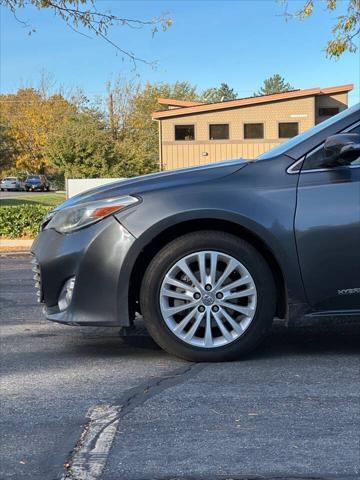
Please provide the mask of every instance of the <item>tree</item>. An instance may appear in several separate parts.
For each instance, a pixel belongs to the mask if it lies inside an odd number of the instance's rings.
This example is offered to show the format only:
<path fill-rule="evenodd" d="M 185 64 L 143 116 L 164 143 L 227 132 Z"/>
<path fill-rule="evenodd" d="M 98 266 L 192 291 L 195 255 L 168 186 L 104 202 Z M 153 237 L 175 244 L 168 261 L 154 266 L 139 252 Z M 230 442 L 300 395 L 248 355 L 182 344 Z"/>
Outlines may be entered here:
<path fill-rule="evenodd" d="M 285 81 L 285 79 L 278 74 L 274 74 L 274 75 L 264 80 L 263 85 L 258 91 L 254 93 L 254 96 L 268 95 L 278 93 L 294 90 L 294 87 L 289 83 Z"/>
<path fill-rule="evenodd" d="M 47 88 L 37 89 L 30 88 L 20 89 L 16 94 L 0 95 L 1 111 L 0 129 L 1 151 L 1 168 L 13 171 L 23 171 L 31 173 L 45 173 L 53 177 L 60 174 L 68 176 L 80 177 L 117 176 L 126 177 L 154 172 L 159 169 L 158 123 L 151 120 L 152 111 L 165 107 L 158 104 L 158 97 L 168 97 L 183 100 L 196 100 L 199 96 L 194 86 L 186 82 L 147 84 L 143 85 L 119 79 L 113 85 L 108 83 L 107 94 L 95 104 L 91 104 L 80 91 L 72 94 L 69 100 L 58 93 L 50 95 Z"/>
<path fill-rule="evenodd" d="M 340 4 L 342 6 L 346 5 L 346 14 L 338 16 L 332 28 L 333 37 L 328 41 L 325 49 L 327 56 L 338 59 L 346 50 L 354 54 L 358 49 L 358 42 L 355 41 L 360 33 L 360 0 L 331 0 L 325 0 L 320 4 L 326 4 L 326 8 L 329 13 L 336 11 Z M 299 10 L 292 12 L 288 12 L 289 0 L 279 0 L 285 6 L 285 10 L 284 14 L 286 18 L 296 18 L 302 21 L 308 18 L 313 14 L 315 6 L 315 0 L 308 0 L 304 1 L 303 5 Z"/>
<path fill-rule="evenodd" d="M 105 128 L 104 122 L 99 115 L 84 113 L 79 113 L 63 123 L 61 127 L 55 131 L 49 136 L 47 146 L 47 154 L 51 164 L 55 166 L 68 177 L 81 178 L 91 178 L 108 176 L 111 169 L 115 163 L 119 161 L 115 152 L 115 146 L 110 134 Z"/>
<path fill-rule="evenodd" d="M 103 111 L 107 111 L 107 117 L 108 125 L 114 140 L 118 139 L 124 129 L 126 123 L 132 108 L 132 103 L 135 97 L 140 91 L 141 88 L 139 83 L 134 81 L 130 81 L 120 76 L 113 83 L 109 81 L 106 85 L 107 89 L 107 97 L 104 102 L 104 97 L 100 103 L 99 108 Z"/>
<path fill-rule="evenodd" d="M 159 170 L 158 122 L 152 120 L 152 112 L 167 107 L 158 105 L 158 97 L 193 101 L 197 100 L 199 96 L 194 86 L 187 82 L 178 81 L 173 84 L 161 83 L 152 84 L 148 83 L 137 92 L 129 103 L 129 109 L 118 135 L 117 148 L 121 160 L 114 170 L 121 176 L 130 176 L 150 173 Z"/>
<path fill-rule="evenodd" d="M 16 143 L 14 138 L 12 137 L 9 126 L 5 124 L 0 124 L 0 167 L 1 177 L 6 172 L 11 171 L 14 165 L 16 154 Z"/>
<path fill-rule="evenodd" d="M 74 31 L 90 38 L 88 34 L 99 37 L 108 43 L 113 47 L 124 57 L 129 57 L 135 66 L 138 61 L 149 64 L 155 63 L 141 58 L 137 57 L 134 52 L 128 50 L 110 39 L 108 35 L 111 28 L 115 26 L 128 27 L 134 29 L 150 28 L 152 35 L 154 35 L 160 30 L 165 31 L 172 25 L 172 21 L 168 14 L 167 14 L 147 20 L 134 19 L 121 17 L 110 12 L 103 12 L 97 9 L 96 0 L 0 0 L 0 4 L 9 8 L 17 20 L 27 27 L 30 35 L 36 31 L 26 22 L 19 19 L 18 12 L 29 5 L 29 4 L 40 10 L 47 9 L 62 20 Z"/>
<path fill-rule="evenodd" d="M 49 165 L 49 160 L 46 154 L 46 146 L 49 134 L 59 128 L 66 118 L 76 113 L 76 108 L 61 95 L 57 94 L 44 98 L 38 90 L 31 88 L 19 89 L 16 94 L 0 95 L 1 115 L 1 125 L 6 126 L 7 132 L 15 146 L 16 155 L 12 157 L 14 162 L 13 167 L 15 169 L 28 171 L 32 173 L 43 173 Z"/>
<path fill-rule="evenodd" d="M 227 83 L 221 83 L 220 87 L 215 87 L 206 89 L 202 94 L 201 99 L 205 102 L 210 103 L 214 103 L 223 101 L 232 100 L 236 99 L 238 95 L 234 90 L 234 89 L 229 87 Z"/>

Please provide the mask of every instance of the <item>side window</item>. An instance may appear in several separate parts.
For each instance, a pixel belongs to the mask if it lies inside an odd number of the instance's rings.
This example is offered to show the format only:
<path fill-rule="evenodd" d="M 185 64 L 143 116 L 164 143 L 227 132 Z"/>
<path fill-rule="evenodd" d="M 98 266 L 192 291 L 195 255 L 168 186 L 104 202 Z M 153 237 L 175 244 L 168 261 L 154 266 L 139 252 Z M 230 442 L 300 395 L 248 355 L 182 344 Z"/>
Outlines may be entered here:
<path fill-rule="evenodd" d="M 339 108 L 337 107 L 319 107 L 318 112 L 318 114 L 319 116 L 330 117 L 339 113 Z"/>
<path fill-rule="evenodd" d="M 323 144 L 322 144 L 306 156 L 306 158 L 303 166 L 303 170 L 312 170 L 317 169 L 326 168 L 325 161 L 326 160 L 324 154 Z M 360 135 L 360 123 L 353 128 L 348 131 L 350 133 L 356 133 Z M 353 165 L 360 165 L 360 158 L 359 158 L 350 163 Z"/>
<path fill-rule="evenodd" d="M 296 122 L 280 122 L 278 125 L 278 134 L 279 138 L 291 138 L 299 134 L 299 124 Z"/>
<path fill-rule="evenodd" d="M 191 125 L 175 125 L 175 140 L 178 141 L 191 141 L 195 140 L 195 127 L 192 123 Z"/>
<path fill-rule="evenodd" d="M 212 140 L 225 140 L 229 139 L 229 124 L 210 124 L 209 127 L 209 139 Z"/>
<path fill-rule="evenodd" d="M 245 123 L 244 126 L 244 139 L 263 139 L 264 137 L 264 124 L 262 123 Z"/>

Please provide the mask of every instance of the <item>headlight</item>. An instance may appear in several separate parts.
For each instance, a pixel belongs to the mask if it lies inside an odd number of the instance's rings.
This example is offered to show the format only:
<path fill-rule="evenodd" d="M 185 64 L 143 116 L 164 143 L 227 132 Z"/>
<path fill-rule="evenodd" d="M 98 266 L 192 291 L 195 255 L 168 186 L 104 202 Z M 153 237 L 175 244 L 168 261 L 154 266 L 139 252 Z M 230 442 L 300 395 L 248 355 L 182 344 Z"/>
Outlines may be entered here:
<path fill-rule="evenodd" d="M 62 209 L 54 212 L 49 222 L 45 225 L 44 229 L 54 229 L 61 233 L 68 233 L 72 231 L 77 230 L 92 224 L 106 217 L 131 205 L 139 202 L 138 198 L 130 196 L 123 196 L 117 198 L 86 203 Z"/>

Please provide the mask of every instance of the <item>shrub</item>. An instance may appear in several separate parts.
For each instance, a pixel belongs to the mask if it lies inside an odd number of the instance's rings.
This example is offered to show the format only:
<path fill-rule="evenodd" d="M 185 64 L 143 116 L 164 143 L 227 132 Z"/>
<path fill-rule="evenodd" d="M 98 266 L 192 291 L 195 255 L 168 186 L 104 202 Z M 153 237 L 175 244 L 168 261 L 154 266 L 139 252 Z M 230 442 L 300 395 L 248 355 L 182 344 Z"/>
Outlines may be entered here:
<path fill-rule="evenodd" d="M 53 207 L 38 205 L 21 205 L 17 206 L 5 206 L 0 208 L 0 236 L 15 238 L 20 238 L 26 236 L 35 237 L 44 218 L 53 208 Z"/>

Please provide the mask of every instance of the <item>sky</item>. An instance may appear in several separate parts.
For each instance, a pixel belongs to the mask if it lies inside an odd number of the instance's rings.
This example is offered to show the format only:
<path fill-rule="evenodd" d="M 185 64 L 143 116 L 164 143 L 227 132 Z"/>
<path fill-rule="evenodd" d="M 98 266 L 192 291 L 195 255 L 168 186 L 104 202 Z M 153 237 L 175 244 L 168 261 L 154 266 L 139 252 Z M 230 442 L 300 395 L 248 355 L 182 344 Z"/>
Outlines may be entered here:
<path fill-rule="evenodd" d="M 359 77 L 359 54 L 346 53 L 337 61 L 326 58 L 324 50 L 327 41 L 330 37 L 335 16 L 325 11 L 323 2 L 319 2 L 312 17 L 302 22 L 295 20 L 285 21 L 281 4 L 276 0 L 223 0 L 139 1 L 96 1 L 97 10 L 109 11 L 121 17 L 149 19 L 168 12 L 173 21 L 173 26 L 165 32 L 159 32 L 153 38 L 149 30 L 137 30 L 124 27 L 113 27 L 109 33 L 109 38 L 125 49 L 134 51 L 136 55 L 147 60 L 157 62 L 156 68 L 138 63 L 135 72 L 131 62 L 118 55 L 114 48 L 99 38 L 87 38 L 73 31 L 49 11 L 40 11 L 28 6 L 18 12 L 18 17 L 37 31 L 29 36 L 29 28 L 25 28 L 14 17 L 12 13 L 1 7 L 1 64 L 0 89 L 2 93 L 15 92 L 20 86 L 36 86 L 43 71 L 51 75 L 58 86 L 62 85 L 69 89 L 80 87 L 90 98 L 104 93 L 106 82 L 120 76 L 145 82 L 172 82 L 185 79 L 202 90 L 226 82 L 242 97 L 249 96 L 260 87 L 264 79 L 278 72 L 296 88 L 323 87 L 351 83 L 355 83 L 355 89 L 349 96 L 349 105 L 360 102 Z M 290 10 L 296 10 L 304 1 L 290 0 Z M 346 0 L 341 0 L 337 15 L 343 13 L 346 6 Z"/>

